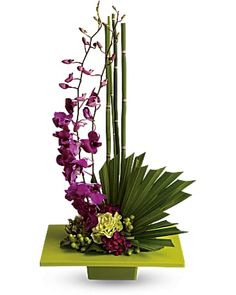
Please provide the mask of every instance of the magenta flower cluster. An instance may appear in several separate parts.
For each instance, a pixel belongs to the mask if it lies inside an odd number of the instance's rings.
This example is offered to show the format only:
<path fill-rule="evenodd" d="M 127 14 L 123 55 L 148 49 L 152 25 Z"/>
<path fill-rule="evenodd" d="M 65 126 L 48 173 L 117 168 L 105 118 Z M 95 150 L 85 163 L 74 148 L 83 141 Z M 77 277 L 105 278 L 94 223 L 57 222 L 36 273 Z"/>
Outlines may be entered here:
<path fill-rule="evenodd" d="M 112 238 L 107 238 L 106 236 L 102 237 L 103 248 L 110 254 L 114 254 L 116 256 L 120 255 L 124 252 L 127 252 L 130 247 L 131 249 L 132 245 L 126 238 L 123 234 L 117 231 L 113 234 Z"/>

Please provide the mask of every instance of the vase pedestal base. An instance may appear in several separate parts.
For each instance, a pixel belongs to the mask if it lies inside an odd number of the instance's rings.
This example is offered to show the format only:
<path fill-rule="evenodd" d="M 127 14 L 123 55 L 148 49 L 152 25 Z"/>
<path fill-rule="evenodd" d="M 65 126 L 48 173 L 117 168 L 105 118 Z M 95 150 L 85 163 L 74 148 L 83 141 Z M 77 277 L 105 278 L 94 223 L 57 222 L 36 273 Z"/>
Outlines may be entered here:
<path fill-rule="evenodd" d="M 87 271 L 88 279 L 93 280 L 136 280 L 137 276 L 137 272 L 138 268 L 136 267 L 93 267 L 87 266 Z"/>

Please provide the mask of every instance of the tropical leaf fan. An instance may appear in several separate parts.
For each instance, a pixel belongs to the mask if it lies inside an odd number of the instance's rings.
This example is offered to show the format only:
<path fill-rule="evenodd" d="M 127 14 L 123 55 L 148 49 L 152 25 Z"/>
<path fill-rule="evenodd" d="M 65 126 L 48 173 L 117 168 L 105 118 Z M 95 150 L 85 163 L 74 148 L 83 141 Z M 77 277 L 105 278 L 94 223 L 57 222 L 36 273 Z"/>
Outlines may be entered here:
<path fill-rule="evenodd" d="M 185 233 L 176 227 L 176 223 L 171 223 L 166 220 L 161 220 L 170 214 L 164 212 L 187 198 L 191 195 L 183 191 L 188 186 L 195 181 L 184 181 L 178 179 L 182 172 L 176 172 L 174 173 L 165 171 L 165 167 L 155 170 L 148 170 L 148 166 L 142 166 L 145 155 L 145 153 L 135 157 L 133 154 L 123 160 L 123 165 L 121 165 L 119 154 L 111 160 L 107 160 L 104 164 L 99 173 L 103 192 L 107 197 L 106 203 L 120 206 L 123 217 L 134 215 L 135 217 L 133 224 L 132 237 L 132 243 L 137 243 L 141 249 L 150 251 L 157 250 L 165 246 L 173 246 L 172 240 L 168 239 L 158 238 L 178 234 Z"/>

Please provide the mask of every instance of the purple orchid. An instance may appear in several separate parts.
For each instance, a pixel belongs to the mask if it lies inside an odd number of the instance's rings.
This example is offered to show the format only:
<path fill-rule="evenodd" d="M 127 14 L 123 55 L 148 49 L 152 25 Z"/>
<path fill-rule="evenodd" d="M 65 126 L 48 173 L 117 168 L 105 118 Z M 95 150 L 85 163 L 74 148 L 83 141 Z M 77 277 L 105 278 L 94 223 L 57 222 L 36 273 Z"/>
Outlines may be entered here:
<path fill-rule="evenodd" d="M 62 166 L 65 166 L 69 164 L 73 164 L 74 159 L 75 161 L 75 156 L 73 154 L 70 150 L 69 148 L 66 148 L 62 146 L 58 149 L 61 154 L 57 156 L 57 158 L 56 159 L 58 164 Z"/>
<path fill-rule="evenodd" d="M 91 113 L 88 107 L 85 107 L 83 110 L 83 114 L 85 118 L 86 119 L 90 121 L 93 121 L 94 118 Z"/>
<path fill-rule="evenodd" d="M 96 184 L 78 183 L 72 183 L 66 192 L 66 199 L 70 201 L 78 199 L 86 200 L 87 202 L 88 203 L 92 205 L 98 205 L 102 203 L 102 202 L 106 197 L 104 194 L 100 193 L 100 192 L 97 188 Z"/>
<path fill-rule="evenodd" d="M 95 91 L 95 88 L 94 88 L 91 93 L 86 104 L 87 106 L 91 107 L 95 107 L 99 105 L 100 105 L 100 99 L 98 95 Z"/>
<path fill-rule="evenodd" d="M 87 75 L 93 75 L 91 74 L 95 71 L 91 69 L 90 70 L 86 70 L 83 66 L 78 66 L 77 69 L 83 73 Z"/>
<path fill-rule="evenodd" d="M 73 114 L 74 108 L 77 104 L 77 101 L 75 100 L 69 99 L 71 98 L 66 98 L 65 101 L 65 107 L 69 114 Z"/>
<path fill-rule="evenodd" d="M 102 144 L 103 143 L 99 142 L 100 137 L 97 132 L 93 131 L 90 131 L 88 134 L 88 139 L 81 139 L 81 146 L 84 150 L 85 152 L 94 154 L 97 153 L 97 148 L 101 146 Z"/>
<path fill-rule="evenodd" d="M 85 158 L 78 160 L 74 159 L 70 164 L 65 164 L 64 169 L 63 175 L 64 175 L 66 180 L 71 184 L 75 183 L 77 176 L 83 173 L 83 169 L 91 166 L 91 164 L 89 164 L 89 160 L 86 158 Z M 78 189 L 78 193 L 79 195 L 79 191 Z"/>
<path fill-rule="evenodd" d="M 63 129 L 65 128 L 67 129 L 69 124 L 71 121 L 73 116 L 71 114 L 67 115 L 66 113 L 62 112 L 55 112 L 54 114 L 53 123 L 54 123 L 56 127 L 63 128 Z"/>
<path fill-rule="evenodd" d="M 59 140 L 59 145 L 62 146 L 69 145 L 69 143 L 72 137 L 72 134 L 67 130 L 61 130 L 63 131 L 58 131 L 53 134 L 53 136 L 57 137 Z"/>
<path fill-rule="evenodd" d="M 86 227 L 87 231 L 88 230 L 96 226 L 98 222 L 97 215 L 96 205 L 100 204 L 105 198 L 105 195 L 102 194 L 98 191 L 94 190 L 94 185 L 92 184 L 80 183 L 71 183 L 69 187 L 66 191 L 66 199 L 70 201 L 74 201 L 72 203 L 73 206 L 84 219 L 84 220 Z"/>
<path fill-rule="evenodd" d="M 81 120 L 74 122 L 72 122 L 74 126 L 73 131 L 76 132 L 81 128 L 79 127 L 84 127 L 87 123 L 86 124 L 86 120 L 82 119 Z"/>

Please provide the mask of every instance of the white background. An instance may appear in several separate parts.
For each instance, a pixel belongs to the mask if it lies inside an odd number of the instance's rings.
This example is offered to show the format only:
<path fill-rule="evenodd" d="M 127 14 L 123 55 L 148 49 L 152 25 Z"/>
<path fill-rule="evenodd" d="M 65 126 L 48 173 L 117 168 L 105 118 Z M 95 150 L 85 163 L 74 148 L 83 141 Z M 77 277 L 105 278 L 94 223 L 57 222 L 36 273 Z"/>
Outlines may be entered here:
<path fill-rule="evenodd" d="M 0 267 L 2 272 L 0 288 L 2 294 L 95 294 L 148 294 L 154 291 L 158 294 L 222 294 L 235 294 L 234 274 L 235 254 L 235 157 L 236 143 L 235 139 L 236 51 L 236 1 L 189 0 L 141 1 L 102 1 L 101 9 L 104 18 L 110 11 L 112 3 L 127 15 L 128 99 L 128 153 L 147 151 L 146 162 L 154 169 L 165 165 L 171 171 L 185 171 L 182 178 L 198 180 L 188 191 L 194 196 L 172 210 L 170 220 L 180 222 L 179 227 L 190 232 L 181 237 L 186 263 L 186 269 L 140 268 L 138 281 L 132 282 L 105 282 L 87 281 L 84 268 L 39 268 L 39 261 L 47 225 L 51 223 L 63 223 L 75 214 L 75 210 L 64 198 L 65 183 L 60 168 L 55 162 L 57 142 L 51 135 L 55 129 L 51 122 L 52 112 L 62 110 L 66 94 L 58 86 L 71 70 L 59 62 L 65 58 L 81 58 L 81 36 L 77 28 L 82 25 L 91 31 L 95 28 L 92 18 L 96 4 L 95 0 L 85 1 L 48 1 L 10 0 L 1 2 L 0 8 L 1 52 L 0 62 L 1 80 L 0 96 L 1 100 L 0 116 L 1 124 L 1 236 Z M 101 110 L 98 120 L 99 130 L 104 141 L 103 125 L 104 115 Z M 104 161 L 104 146 L 97 158 L 98 166 Z M 91 67 L 96 66 L 96 57 L 91 59 Z"/>

